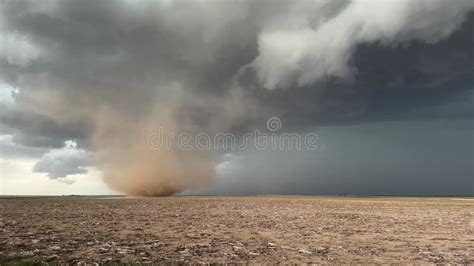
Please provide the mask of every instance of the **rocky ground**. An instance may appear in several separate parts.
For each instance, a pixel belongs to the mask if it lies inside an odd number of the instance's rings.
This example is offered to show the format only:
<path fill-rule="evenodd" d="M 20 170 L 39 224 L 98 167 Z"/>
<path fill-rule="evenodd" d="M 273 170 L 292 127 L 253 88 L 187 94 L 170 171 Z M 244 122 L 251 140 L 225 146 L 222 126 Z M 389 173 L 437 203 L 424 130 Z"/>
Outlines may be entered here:
<path fill-rule="evenodd" d="M 45 261 L 73 263 L 114 262 L 167 262 L 222 263 L 246 262 L 255 263 L 291 263 L 362 262 L 381 263 L 385 262 L 446 263 L 474 264 L 474 199 L 435 198 L 377 198 L 271 196 L 249 197 L 203 197 L 129 198 L 54 197 L 38 198 L 0 198 L 0 262 Z"/>

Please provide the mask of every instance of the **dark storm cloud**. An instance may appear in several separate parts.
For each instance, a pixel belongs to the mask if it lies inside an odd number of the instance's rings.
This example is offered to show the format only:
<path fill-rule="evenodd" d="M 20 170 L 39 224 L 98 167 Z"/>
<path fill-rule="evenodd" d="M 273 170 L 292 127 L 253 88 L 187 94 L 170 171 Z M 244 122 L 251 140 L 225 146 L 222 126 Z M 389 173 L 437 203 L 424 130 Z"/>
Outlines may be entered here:
<path fill-rule="evenodd" d="M 7 33 L 4 52 L 11 52 L 2 58 L 2 79 L 23 89 L 16 100 L 21 107 L 42 104 L 46 100 L 36 99 L 38 94 L 60 99 L 74 106 L 86 101 L 104 105 L 109 104 L 140 115 L 146 113 L 158 86 L 176 81 L 184 84 L 189 94 L 221 94 L 231 88 L 231 83 L 239 69 L 256 59 L 262 59 L 256 69 L 259 76 L 267 73 L 261 83 L 254 79 L 250 85 L 244 84 L 244 89 L 261 104 L 296 121 L 322 124 L 336 120 L 348 120 L 386 111 L 376 107 L 390 101 L 387 112 L 402 112 L 425 101 L 429 105 L 433 87 L 437 89 L 436 102 L 447 100 L 460 90 L 459 81 L 464 89 L 472 88 L 473 58 L 473 14 L 462 20 L 472 4 L 468 1 L 456 1 L 452 4 L 419 2 L 390 4 L 390 7 L 419 13 L 420 18 L 404 17 L 409 15 L 398 14 L 377 23 L 388 23 L 384 28 L 370 32 L 374 22 L 367 15 L 385 12 L 386 5 L 374 5 L 369 9 L 370 2 L 330 1 L 289 3 L 285 1 L 270 6 L 265 2 L 161 2 L 135 3 L 124 1 L 41 1 L 3 1 L 2 8 L 4 17 L 2 31 Z M 1 121 L 8 126 L 18 123 L 19 131 L 30 131 L 32 136 L 42 132 L 61 138 L 61 144 L 66 138 L 82 138 L 90 131 L 87 119 L 78 114 L 63 121 L 55 121 L 55 114 L 44 114 L 46 107 L 40 105 L 38 111 L 15 110 L 16 114 L 4 114 Z M 345 24 L 332 26 L 340 20 L 360 23 L 363 31 L 339 41 L 346 44 L 347 48 L 322 47 L 326 50 L 296 46 L 300 37 L 291 34 L 320 34 L 321 28 L 337 26 L 340 31 L 354 31 Z M 317 67 L 306 63 L 285 73 L 295 73 L 293 78 L 283 74 L 270 80 L 279 68 L 280 58 L 287 49 L 318 58 L 322 56 L 320 64 L 328 64 L 326 72 L 315 72 Z M 301 82 L 302 86 L 283 90 L 262 92 L 261 85 L 273 83 L 291 84 L 291 80 L 308 71 L 313 74 L 315 82 Z M 280 45 L 278 36 L 289 37 L 274 51 L 275 65 L 266 67 L 266 53 L 265 38 L 275 38 L 273 45 Z M 330 78 L 344 72 L 353 77 L 351 82 Z M 201 111 L 208 107 L 198 106 L 191 100 L 187 108 Z M 430 16 L 447 7 L 444 19 Z M 323 42 L 331 39 L 345 37 L 337 35 L 317 39 Z M 424 16 L 429 16 L 425 26 L 420 23 Z M 9 45 L 19 48 L 14 54 Z M 132 89 L 141 93 L 127 93 Z M 39 121 L 36 126 L 28 121 Z M 443 89 L 453 83 L 452 89 Z M 344 49 L 350 54 L 342 56 Z M 286 14 L 286 21 L 279 17 Z"/>
<path fill-rule="evenodd" d="M 352 82 L 342 82 L 338 80 L 329 81 L 312 85 L 267 94 L 268 101 L 277 106 L 280 110 L 284 110 L 289 122 L 297 125 L 306 124 L 315 124 L 319 125 L 339 123 L 346 124 L 399 119 L 413 119 L 440 118 L 459 115 L 472 117 L 472 108 L 465 107 L 464 112 L 455 114 L 451 111 L 427 113 L 421 110 L 433 108 L 453 102 L 465 101 L 465 97 L 474 87 L 474 37 L 474 16 L 472 12 L 456 32 L 449 38 L 430 44 L 415 41 L 400 47 L 383 46 L 379 43 L 368 43 L 359 45 L 352 56 L 351 63 L 354 68 L 354 76 Z M 420 109 L 420 115 L 413 113 Z"/>
<path fill-rule="evenodd" d="M 18 144 L 33 147 L 57 148 L 63 146 L 64 141 L 71 139 L 78 139 L 82 140 L 85 138 L 86 126 L 81 125 L 78 123 L 59 123 L 54 119 L 32 112 L 25 112 L 19 109 L 18 112 L 14 111 L 4 113 L 0 116 L 3 126 L 8 133 L 13 133 L 14 135 L 13 141 Z"/>
<path fill-rule="evenodd" d="M 13 137 L 10 135 L 2 135 L 0 138 L 0 149 L 2 157 L 13 159 L 20 158 L 35 158 L 43 154 L 48 151 L 46 148 L 37 147 L 33 147 L 21 145 L 16 144 L 13 140 Z"/>
<path fill-rule="evenodd" d="M 474 5 L 472 1 L 395 1 L 391 2 L 363 1 L 168 1 L 53 1 L 2 0 L 0 30 L 3 37 L 0 53 L 0 81 L 19 88 L 12 105 L 5 107 L 0 115 L 2 134 L 14 134 L 12 141 L 21 145 L 60 148 L 66 140 L 74 139 L 80 148 L 97 151 L 123 146 L 113 152 L 128 154 L 133 141 L 144 136 L 139 129 L 162 123 L 179 129 L 194 128 L 207 132 L 247 130 L 271 116 L 279 116 L 289 128 L 304 132 L 313 126 L 348 125 L 381 121 L 449 119 L 472 119 L 473 113 L 469 107 L 472 97 Z M 208 158 L 215 156 L 206 154 L 199 157 Z"/>
<path fill-rule="evenodd" d="M 218 165 L 219 177 L 213 186 L 200 190 L 187 192 L 202 194 L 225 194 L 229 193 L 246 194 L 314 194 L 381 195 L 473 195 L 473 184 L 474 169 L 472 162 L 474 151 L 472 120 L 459 120 L 404 121 L 322 127 L 315 131 L 319 134 L 318 150 L 289 150 L 273 151 L 252 149 L 230 156 L 224 156 L 225 161 Z"/>

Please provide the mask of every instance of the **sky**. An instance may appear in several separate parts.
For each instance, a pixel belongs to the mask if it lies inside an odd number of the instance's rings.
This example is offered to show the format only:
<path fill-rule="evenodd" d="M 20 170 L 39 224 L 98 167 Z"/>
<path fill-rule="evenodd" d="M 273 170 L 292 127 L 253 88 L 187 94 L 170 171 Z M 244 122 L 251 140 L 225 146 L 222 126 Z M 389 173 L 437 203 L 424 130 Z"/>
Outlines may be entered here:
<path fill-rule="evenodd" d="M 0 24 L 0 195 L 125 194 L 143 196 L 160 196 L 176 194 L 319 194 L 370 195 L 474 195 L 474 2 L 470 0 L 421 0 L 379 1 L 372 0 L 214 1 L 0 0 L 1 19 Z M 203 148 L 201 144 L 222 134 L 232 137 L 242 148 L 219 145 Z M 284 139 L 291 135 L 302 146 L 288 146 Z M 259 145 L 259 133 L 262 140 L 283 146 Z M 192 141 L 190 148 L 182 142 L 187 135 Z"/>

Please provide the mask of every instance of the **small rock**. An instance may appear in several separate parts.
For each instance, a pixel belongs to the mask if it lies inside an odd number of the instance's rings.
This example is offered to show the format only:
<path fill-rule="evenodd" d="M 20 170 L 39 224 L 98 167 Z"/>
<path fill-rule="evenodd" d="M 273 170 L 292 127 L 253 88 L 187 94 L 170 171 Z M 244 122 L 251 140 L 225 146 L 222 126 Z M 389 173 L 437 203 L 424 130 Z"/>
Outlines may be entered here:
<path fill-rule="evenodd" d="M 234 251 L 237 251 L 242 250 L 242 247 L 234 246 L 232 247 Z"/>
<path fill-rule="evenodd" d="M 22 255 L 25 256 L 30 257 L 34 255 L 34 252 L 32 251 L 26 251 L 22 252 Z"/>
<path fill-rule="evenodd" d="M 304 254 L 312 254 L 312 252 L 308 250 L 304 249 L 298 249 L 298 252 Z"/>
<path fill-rule="evenodd" d="M 59 258 L 59 256 L 55 254 L 52 255 L 48 257 L 47 256 L 47 261 L 50 261 L 55 260 Z"/>
<path fill-rule="evenodd" d="M 192 255 L 188 252 L 190 251 L 185 250 L 183 251 L 179 251 L 179 253 L 183 256 L 190 256 Z"/>
<path fill-rule="evenodd" d="M 232 259 L 237 258 L 238 258 L 238 255 L 231 253 L 225 253 L 226 256 Z"/>
<path fill-rule="evenodd" d="M 278 247 L 278 245 L 274 243 L 268 242 L 267 245 L 268 248 L 272 248 L 273 249 Z"/>
<path fill-rule="evenodd" d="M 249 255 L 253 256 L 257 256 L 261 254 L 260 253 L 250 252 L 249 251 Z"/>
<path fill-rule="evenodd" d="M 54 251 L 62 250 L 61 249 L 61 247 L 59 246 L 52 246 L 48 248 Z"/>
<path fill-rule="evenodd" d="M 123 254 L 121 255 L 125 254 L 130 253 L 130 250 L 126 249 L 127 248 L 121 249 L 123 248 L 117 248 L 116 252 L 119 254 Z"/>
<path fill-rule="evenodd" d="M 326 247 L 318 247 L 316 250 L 318 254 L 325 255 L 329 252 L 329 249 Z"/>

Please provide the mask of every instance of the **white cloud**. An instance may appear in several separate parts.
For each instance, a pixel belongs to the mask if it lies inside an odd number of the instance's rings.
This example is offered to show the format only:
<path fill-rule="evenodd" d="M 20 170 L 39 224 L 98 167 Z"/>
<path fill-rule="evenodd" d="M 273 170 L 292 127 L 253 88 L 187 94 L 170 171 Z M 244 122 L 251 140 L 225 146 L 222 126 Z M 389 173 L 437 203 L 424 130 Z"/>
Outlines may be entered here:
<path fill-rule="evenodd" d="M 2 108 L 6 108 L 11 106 L 14 105 L 15 101 L 14 96 L 15 94 L 19 93 L 19 89 L 12 86 L 8 84 L 2 83 L 0 83 L 0 105 Z"/>
<path fill-rule="evenodd" d="M 75 180 L 74 184 L 68 184 L 51 179 L 40 173 L 32 173 L 31 170 L 36 162 L 36 159 L 0 159 L 0 195 L 69 195 L 73 194 L 80 195 L 106 195 L 117 194 L 105 186 L 102 180 L 102 173 L 93 167 L 87 167 L 88 173 L 82 174 L 74 175 Z"/>
<path fill-rule="evenodd" d="M 19 66 L 24 67 L 30 64 L 30 62 L 37 59 L 41 56 L 42 52 L 41 48 L 31 41 L 28 36 L 15 33 L 6 33 L 0 31 L 1 35 L 2 35 L 1 39 L 0 52 L 0 58 L 4 58 L 10 64 Z"/>
<path fill-rule="evenodd" d="M 329 77 L 350 78 L 352 71 L 349 61 L 356 46 L 362 43 L 378 42 L 383 45 L 398 45 L 409 41 L 416 40 L 433 43 L 449 36 L 461 23 L 468 12 L 474 8 L 474 1 L 467 0 L 451 1 L 436 0 L 414 1 L 409 0 L 387 1 L 354 0 L 337 14 L 321 23 L 315 23 L 310 19 L 306 19 L 306 24 L 300 22 L 295 28 L 292 18 L 288 19 L 289 24 L 265 30 L 259 34 L 258 41 L 259 55 L 251 65 L 256 69 L 261 84 L 268 89 L 283 88 L 294 85 L 303 86 Z"/>
<path fill-rule="evenodd" d="M 54 149 L 49 152 L 44 154 L 38 162 L 34 165 L 33 170 L 35 172 L 42 172 L 47 173 L 48 177 L 63 182 L 71 184 L 75 181 L 67 176 L 71 175 L 88 173 L 85 167 L 90 165 L 90 154 L 84 150 L 77 148 L 77 144 L 73 141 L 65 141 L 65 147 L 58 149 Z"/>

